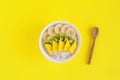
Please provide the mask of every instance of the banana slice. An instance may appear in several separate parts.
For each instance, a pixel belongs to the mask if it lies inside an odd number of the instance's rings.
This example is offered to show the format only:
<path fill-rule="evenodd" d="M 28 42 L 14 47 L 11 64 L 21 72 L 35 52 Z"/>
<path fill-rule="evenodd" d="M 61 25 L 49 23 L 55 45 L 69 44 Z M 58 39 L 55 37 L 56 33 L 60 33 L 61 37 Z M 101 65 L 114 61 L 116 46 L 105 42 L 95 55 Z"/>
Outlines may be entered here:
<path fill-rule="evenodd" d="M 68 28 L 70 28 L 70 26 L 68 25 L 64 25 L 63 27 L 62 25 L 61 32 L 64 33 L 65 33 Z"/>
<path fill-rule="evenodd" d="M 77 32 L 75 35 L 75 40 L 77 40 L 78 39 Z"/>
<path fill-rule="evenodd" d="M 48 30 L 48 34 L 50 35 L 54 33 L 55 32 L 55 28 L 53 27 L 49 27 Z"/>
<path fill-rule="evenodd" d="M 43 40 L 44 40 L 49 36 L 48 32 L 45 32 L 43 36 Z"/>
<path fill-rule="evenodd" d="M 55 27 L 55 33 L 60 33 L 61 27 L 64 25 L 60 24 L 57 24 Z"/>
<path fill-rule="evenodd" d="M 72 35 L 76 35 L 76 33 L 74 29 L 72 28 L 68 28 L 66 31 L 67 34 Z"/>

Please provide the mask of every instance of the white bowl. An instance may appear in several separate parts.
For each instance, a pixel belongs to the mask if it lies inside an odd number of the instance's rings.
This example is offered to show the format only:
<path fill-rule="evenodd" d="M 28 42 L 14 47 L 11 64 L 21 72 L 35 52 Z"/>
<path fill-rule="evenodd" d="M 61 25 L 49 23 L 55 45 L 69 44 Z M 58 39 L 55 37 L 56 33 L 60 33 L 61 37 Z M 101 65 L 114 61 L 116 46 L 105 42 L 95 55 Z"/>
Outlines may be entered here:
<path fill-rule="evenodd" d="M 77 29 L 75 25 L 71 24 L 70 22 L 62 21 L 56 21 L 54 22 L 53 22 L 47 25 L 41 33 L 40 35 L 39 42 L 39 46 L 41 50 L 43 55 L 48 59 L 54 62 L 65 62 L 70 60 L 75 57 L 78 53 L 79 49 L 80 51 L 81 42 L 81 38 L 79 30 Z M 63 24 L 67 24 L 71 26 L 77 33 L 78 41 L 78 45 L 76 50 L 73 55 L 66 59 L 61 61 L 60 59 L 60 61 L 53 58 L 48 54 L 44 48 L 43 44 L 42 43 L 42 39 L 43 35 L 48 28 L 56 24 L 59 24 L 57 23 Z"/>

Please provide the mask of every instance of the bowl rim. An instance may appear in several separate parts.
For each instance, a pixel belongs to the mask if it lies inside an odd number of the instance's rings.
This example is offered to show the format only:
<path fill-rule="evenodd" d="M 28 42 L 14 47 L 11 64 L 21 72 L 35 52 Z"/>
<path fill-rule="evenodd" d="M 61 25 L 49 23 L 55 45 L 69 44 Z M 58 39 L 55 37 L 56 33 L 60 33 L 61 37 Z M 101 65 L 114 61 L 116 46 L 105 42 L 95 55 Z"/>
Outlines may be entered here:
<path fill-rule="evenodd" d="M 45 29 L 44 27 L 41 33 L 40 32 L 39 43 L 39 47 L 42 52 L 42 53 L 45 57 L 51 61 L 61 63 L 61 62 L 65 62 L 69 61 L 75 57 L 78 53 L 78 51 L 80 51 L 82 40 L 80 32 L 76 26 L 71 23 L 67 21 L 62 21 L 64 20 L 60 21 L 56 21 L 49 23 L 46 27 L 45 25 Z M 45 50 L 42 43 L 42 37 L 45 31 L 50 27 L 56 24 L 59 24 L 57 23 L 63 24 L 67 24 L 71 26 L 73 28 L 75 28 L 73 29 L 77 32 L 78 40 L 78 44 L 77 49 L 74 54 L 66 59 L 61 61 L 59 60 L 54 59 L 49 55 L 48 54 Z"/>

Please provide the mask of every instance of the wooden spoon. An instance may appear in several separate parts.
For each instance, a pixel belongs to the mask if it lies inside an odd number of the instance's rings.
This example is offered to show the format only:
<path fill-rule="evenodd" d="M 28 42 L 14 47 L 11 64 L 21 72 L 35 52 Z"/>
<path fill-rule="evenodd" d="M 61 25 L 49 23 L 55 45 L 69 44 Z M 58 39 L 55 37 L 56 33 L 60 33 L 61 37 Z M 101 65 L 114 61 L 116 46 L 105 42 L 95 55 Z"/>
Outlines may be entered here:
<path fill-rule="evenodd" d="M 92 30 L 93 42 L 90 53 L 88 61 L 88 64 L 92 63 L 91 62 L 92 57 L 94 48 L 96 38 L 98 34 L 99 30 L 97 27 L 94 27 Z"/>

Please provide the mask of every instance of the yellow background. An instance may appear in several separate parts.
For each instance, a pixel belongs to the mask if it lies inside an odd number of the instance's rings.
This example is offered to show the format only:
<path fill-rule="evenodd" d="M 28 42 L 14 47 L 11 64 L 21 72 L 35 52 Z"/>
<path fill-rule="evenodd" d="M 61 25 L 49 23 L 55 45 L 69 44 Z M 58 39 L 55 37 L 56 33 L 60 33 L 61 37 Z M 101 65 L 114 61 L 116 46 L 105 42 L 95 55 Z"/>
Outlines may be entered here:
<path fill-rule="evenodd" d="M 120 18 L 120 4 L 119 0 L 1 0 L 0 3 L 0 80 L 120 80 L 120 30 L 120 22 L 119 24 Z M 55 21 L 58 20 L 63 20 L 68 21 L 76 25 L 78 28 L 81 34 L 82 38 L 82 45 L 78 55 L 70 61 L 65 63 L 55 63 L 48 60 L 43 56 L 39 48 L 38 42 L 40 33 L 44 28 L 45 26 L 51 22 Z M 94 25 L 98 26 L 100 31 L 96 43 L 91 65 L 87 65 L 87 61 L 90 50 L 91 44 L 91 29 Z"/>

